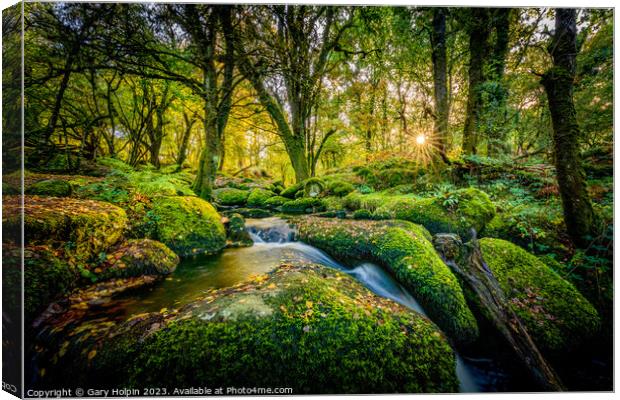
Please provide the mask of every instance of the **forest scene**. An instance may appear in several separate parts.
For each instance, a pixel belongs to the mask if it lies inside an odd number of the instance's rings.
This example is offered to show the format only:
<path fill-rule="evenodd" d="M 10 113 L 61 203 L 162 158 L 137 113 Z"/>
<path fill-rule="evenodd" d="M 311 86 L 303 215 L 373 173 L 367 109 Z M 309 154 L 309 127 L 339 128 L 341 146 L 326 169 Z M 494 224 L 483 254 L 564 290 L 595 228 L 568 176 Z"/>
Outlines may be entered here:
<path fill-rule="evenodd" d="M 264 388 L 256 394 L 324 394 L 591 391 L 613 391 L 613 9 L 592 9 L 199 4 L 30 2 L 3 11 L 3 281 L 16 292 L 24 282 L 25 388 L 36 391 L 66 387 L 97 389 L 132 388 L 147 396 L 191 394 L 191 388 L 242 388 Z M 22 22 L 23 26 L 23 144 L 20 115 Z M 22 305 L 4 302 L 3 308 L 15 311 Z"/>

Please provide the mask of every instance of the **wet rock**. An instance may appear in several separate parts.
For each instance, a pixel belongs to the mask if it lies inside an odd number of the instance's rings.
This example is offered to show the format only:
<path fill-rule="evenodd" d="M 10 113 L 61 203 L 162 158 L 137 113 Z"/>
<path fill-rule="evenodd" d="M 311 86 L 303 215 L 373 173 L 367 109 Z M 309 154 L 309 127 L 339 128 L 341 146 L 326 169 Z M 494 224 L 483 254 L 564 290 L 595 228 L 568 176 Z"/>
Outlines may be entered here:
<path fill-rule="evenodd" d="M 227 230 L 227 247 L 245 247 L 252 246 L 253 242 L 249 234 L 246 229 L 245 224 L 245 220 L 242 215 L 237 213 L 233 213 L 228 217 L 228 221 L 225 225 Z"/>

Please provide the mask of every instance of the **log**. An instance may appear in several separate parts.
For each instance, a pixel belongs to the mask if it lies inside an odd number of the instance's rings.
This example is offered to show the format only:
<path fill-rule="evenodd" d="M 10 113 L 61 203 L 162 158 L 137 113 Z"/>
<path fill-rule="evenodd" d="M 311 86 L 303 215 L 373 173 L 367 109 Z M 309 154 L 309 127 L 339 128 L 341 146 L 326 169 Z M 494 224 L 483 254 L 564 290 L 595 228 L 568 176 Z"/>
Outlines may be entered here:
<path fill-rule="evenodd" d="M 564 387 L 555 371 L 543 356 L 529 334 L 525 326 L 509 305 L 508 298 L 504 293 L 495 277 L 484 260 L 474 232 L 473 239 L 464 245 L 458 236 L 453 234 L 438 234 L 433 237 L 433 244 L 445 263 L 468 284 L 477 296 L 481 304 L 486 310 L 493 324 L 507 341 L 510 346 L 535 379 L 545 390 L 554 391 L 563 391 Z"/>

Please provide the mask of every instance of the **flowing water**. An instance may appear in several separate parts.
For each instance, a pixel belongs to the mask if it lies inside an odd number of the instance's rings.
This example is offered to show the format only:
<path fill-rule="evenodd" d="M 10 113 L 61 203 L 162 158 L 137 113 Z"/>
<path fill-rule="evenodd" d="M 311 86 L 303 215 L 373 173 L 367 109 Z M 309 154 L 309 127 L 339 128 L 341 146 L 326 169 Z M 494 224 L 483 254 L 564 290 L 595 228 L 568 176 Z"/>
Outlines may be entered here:
<path fill-rule="evenodd" d="M 276 218 L 268 218 L 257 220 L 248 219 L 246 223 L 247 229 L 255 243 L 252 247 L 227 249 L 218 255 L 183 261 L 176 271 L 162 282 L 155 286 L 137 293 L 132 293 L 114 300 L 114 305 L 106 310 L 108 317 L 124 318 L 133 314 L 178 308 L 190 302 L 210 290 L 232 286 L 245 280 L 254 275 L 264 274 L 282 263 L 299 261 L 319 264 L 346 272 L 379 296 L 385 297 L 397 302 L 412 310 L 426 316 L 423 309 L 413 296 L 380 266 L 367 262 L 361 262 L 349 267 L 341 264 L 319 249 L 295 240 L 295 231 L 283 220 Z M 510 377 L 499 367 L 495 361 L 487 357 L 467 358 L 457 354 L 457 375 L 460 381 L 460 391 L 467 392 L 510 390 Z"/>

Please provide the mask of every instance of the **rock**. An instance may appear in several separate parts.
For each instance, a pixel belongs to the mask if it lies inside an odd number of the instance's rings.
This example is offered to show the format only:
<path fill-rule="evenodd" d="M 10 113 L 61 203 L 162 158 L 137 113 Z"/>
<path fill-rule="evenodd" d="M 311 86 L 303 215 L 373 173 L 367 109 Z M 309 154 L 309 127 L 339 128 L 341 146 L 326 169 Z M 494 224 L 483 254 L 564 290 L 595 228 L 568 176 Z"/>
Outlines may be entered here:
<path fill-rule="evenodd" d="M 308 197 L 303 197 L 293 200 L 289 201 L 285 203 L 281 206 L 281 210 L 283 213 L 296 214 L 310 213 L 320 211 L 322 211 L 324 208 L 320 199 Z"/>
<path fill-rule="evenodd" d="M 38 367 L 48 370 L 41 382 L 67 383 L 90 387 L 101 381 L 116 387 L 164 387 L 169 389 L 192 386 L 291 387 L 294 393 L 405 393 L 454 392 L 458 390 L 454 354 L 443 334 L 426 318 L 391 301 L 375 295 L 344 273 L 317 265 L 282 265 L 270 273 L 235 287 L 212 292 L 206 297 L 177 310 L 163 310 L 159 313 L 136 315 L 121 323 L 99 320 L 76 326 L 46 327 L 40 336 L 42 352 L 37 354 Z"/>
<path fill-rule="evenodd" d="M 332 180 L 327 185 L 327 190 L 329 194 L 339 197 L 343 197 L 355 190 L 355 187 L 350 183 L 345 181 L 337 180 Z"/>
<path fill-rule="evenodd" d="M 298 225 L 300 239 L 327 252 L 338 259 L 373 260 L 388 268 L 402 285 L 413 293 L 428 314 L 447 335 L 457 342 L 466 343 L 475 340 L 478 334 L 478 328 L 473 315 L 466 303 L 464 295 L 457 279 L 439 257 L 430 242 L 430 234 L 423 227 L 404 221 L 367 221 L 333 220 L 323 218 L 305 217 L 292 221 Z"/>
<path fill-rule="evenodd" d="M 272 216 L 272 212 L 268 210 L 257 208 L 235 208 L 227 212 L 227 214 L 236 213 L 241 215 L 245 218 L 266 218 Z"/>
<path fill-rule="evenodd" d="M 214 201 L 219 205 L 227 206 L 240 205 L 244 205 L 249 197 L 250 191 L 233 188 L 221 188 L 213 191 Z"/>
<path fill-rule="evenodd" d="M 353 219 L 361 219 L 359 220 L 368 219 L 373 219 L 373 214 L 371 211 L 364 209 L 360 209 L 353 212 Z"/>
<path fill-rule="evenodd" d="M 558 353 L 569 351 L 575 346 L 583 342 L 594 335 L 600 327 L 600 319 L 595 309 L 572 284 L 564 279 L 535 256 L 511 243 L 500 239 L 484 238 L 479 241 L 484 259 L 505 293 L 510 297 L 511 307 L 523 322 L 541 351 Z"/>
<path fill-rule="evenodd" d="M 84 261 L 96 256 L 114 244 L 120 239 L 127 224 L 127 218 L 125 213 L 122 209 L 111 204 L 97 201 L 68 198 L 30 196 L 26 195 L 24 199 L 24 219 L 25 245 L 46 245 L 63 252 L 67 258 Z M 5 196 L 3 200 L 3 233 L 16 242 L 19 240 L 21 222 L 18 196 Z"/>
<path fill-rule="evenodd" d="M 299 182 L 301 183 L 296 183 L 288 187 L 281 191 L 280 196 L 291 199 L 294 199 L 297 192 L 303 189 L 303 182 Z"/>
<path fill-rule="evenodd" d="M 227 226 L 226 225 L 227 230 L 228 244 L 227 242 L 228 247 L 247 247 L 253 245 L 253 241 L 250 236 L 245 227 L 245 221 L 242 215 L 235 213 L 229 216 L 229 220 Z"/>
<path fill-rule="evenodd" d="M 179 257 L 163 243 L 148 239 L 132 239 L 118 245 L 114 248 L 108 251 L 105 261 L 98 265 L 94 270 L 95 275 L 100 279 L 121 278 L 138 277 L 144 275 L 168 275 L 174 271 L 179 262 Z"/>
<path fill-rule="evenodd" d="M 324 182 L 319 178 L 314 177 L 307 179 L 304 183 L 304 197 L 317 198 L 321 194 L 324 188 Z"/>
<path fill-rule="evenodd" d="M 495 215 L 495 207 L 486 193 L 474 188 L 467 188 L 448 193 L 442 196 L 418 200 L 404 198 L 388 201 L 376 211 L 380 213 L 390 213 L 393 218 L 405 220 L 422 225 L 432 233 L 456 233 L 465 238 L 470 238 L 472 228 L 479 233 Z"/>
<path fill-rule="evenodd" d="M 197 197 L 189 196 L 177 196 L 165 197 L 155 197 L 151 205 L 150 216 L 155 227 L 152 238 L 162 242 L 180 256 L 184 257 L 205 254 L 212 254 L 221 250 L 226 245 L 226 236 L 224 227 L 221 221 L 221 217 L 210 203 Z"/>
<path fill-rule="evenodd" d="M 275 196 L 271 197 L 265 201 L 264 205 L 271 208 L 276 208 L 281 206 L 285 203 L 289 201 L 290 201 L 290 199 L 280 196 Z"/>
<path fill-rule="evenodd" d="M 249 195 L 247 199 L 247 207 L 265 207 L 268 199 L 272 197 L 276 196 L 276 194 L 269 190 L 257 188 L 252 190 Z"/>
<path fill-rule="evenodd" d="M 34 183 L 25 189 L 26 194 L 43 196 L 62 197 L 66 197 L 71 196 L 72 192 L 72 188 L 70 183 L 64 180 L 60 179 L 49 179 L 41 181 Z"/>

